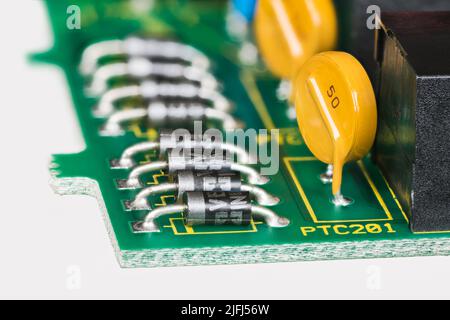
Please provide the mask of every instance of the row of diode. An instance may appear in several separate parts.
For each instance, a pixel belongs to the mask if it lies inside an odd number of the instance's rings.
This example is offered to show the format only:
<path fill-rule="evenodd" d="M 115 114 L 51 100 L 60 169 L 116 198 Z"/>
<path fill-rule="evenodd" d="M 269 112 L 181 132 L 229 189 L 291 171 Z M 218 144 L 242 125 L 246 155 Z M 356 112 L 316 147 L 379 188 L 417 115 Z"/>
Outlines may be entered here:
<path fill-rule="evenodd" d="M 159 129 L 158 141 L 145 141 L 128 147 L 118 159 L 110 160 L 111 169 L 129 170 L 127 179 L 117 181 L 117 187 L 122 190 L 136 190 L 135 198 L 125 201 L 127 211 L 148 211 L 143 220 L 133 224 L 134 232 L 156 232 L 161 231 L 156 221 L 160 216 L 182 212 L 186 225 L 248 225 L 255 218 L 263 219 L 269 227 L 286 227 L 290 221 L 266 207 L 278 204 L 279 199 L 257 186 L 265 184 L 270 180 L 248 164 L 258 163 L 256 157 L 249 154 L 243 147 L 217 140 L 213 136 L 194 134 L 187 130 L 197 121 L 222 130 L 231 130 L 243 127 L 243 123 L 231 115 L 233 105 L 221 92 L 221 85 L 211 71 L 211 61 L 206 55 L 189 45 L 175 41 L 131 36 L 125 39 L 106 40 L 92 44 L 85 49 L 81 57 L 80 72 L 88 79 L 87 94 L 96 98 L 98 102 L 93 111 L 94 116 L 105 120 L 99 134 L 106 136 L 120 136 L 124 134 L 128 124 L 137 121 L 149 128 Z M 149 197 L 166 193 L 177 193 L 177 204 L 152 209 Z M 142 181 L 144 176 L 162 170 L 169 174 L 169 182 L 146 187 Z M 159 152 L 159 160 L 140 164 L 135 160 L 137 156 L 155 151 Z M 132 101 L 132 108 L 119 107 L 123 101 Z"/>

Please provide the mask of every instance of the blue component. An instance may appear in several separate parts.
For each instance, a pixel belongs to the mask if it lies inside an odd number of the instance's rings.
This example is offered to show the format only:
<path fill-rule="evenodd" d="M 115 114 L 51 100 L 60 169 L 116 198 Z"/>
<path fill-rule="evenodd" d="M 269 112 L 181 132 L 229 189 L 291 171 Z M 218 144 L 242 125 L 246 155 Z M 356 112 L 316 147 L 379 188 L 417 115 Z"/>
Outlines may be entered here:
<path fill-rule="evenodd" d="M 247 22 L 251 22 L 253 19 L 255 12 L 255 11 L 257 0 L 232 0 L 233 8 L 233 9 L 241 14 L 247 21 Z"/>

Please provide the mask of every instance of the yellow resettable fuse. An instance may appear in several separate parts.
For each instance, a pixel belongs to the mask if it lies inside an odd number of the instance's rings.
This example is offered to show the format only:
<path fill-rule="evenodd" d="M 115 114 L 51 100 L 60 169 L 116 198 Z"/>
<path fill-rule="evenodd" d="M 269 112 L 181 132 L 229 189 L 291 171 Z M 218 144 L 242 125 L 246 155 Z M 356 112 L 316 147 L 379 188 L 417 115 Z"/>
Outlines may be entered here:
<path fill-rule="evenodd" d="M 257 6 L 254 25 L 257 42 L 264 60 L 271 71 L 280 78 L 292 79 L 303 64 L 316 53 L 334 49 L 337 41 L 337 16 L 332 0 L 259 0 Z"/>
<path fill-rule="evenodd" d="M 358 60 L 349 54 L 341 52 L 325 52 L 316 55 L 306 62 L 299 72 L 294 82 L 295 105 L 299 127 L 306 144 L 310 150 L 319 160 L 332 166 L 332 183 L 333 201 L 335 205 L 342 206 L 350 204 L 351 200 L 342 196 L 341 191 L 343 168 L 345 163 L 363 158 L 370 150 L 374 141 L 377 125 L 377 116 L 376 101 L 372 85 L 366 72 Z"/>

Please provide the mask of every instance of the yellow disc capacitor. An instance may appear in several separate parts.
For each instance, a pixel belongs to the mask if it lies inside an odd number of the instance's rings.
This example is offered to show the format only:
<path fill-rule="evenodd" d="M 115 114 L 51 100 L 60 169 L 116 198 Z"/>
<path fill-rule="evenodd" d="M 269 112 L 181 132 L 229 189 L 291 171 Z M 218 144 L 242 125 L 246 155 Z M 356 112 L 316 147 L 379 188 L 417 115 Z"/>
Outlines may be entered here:
<path fill-rule="evenodd" d="M 366 72 L 358 60 L 351 55 L 343 52 L 326 52 L 315 55 L 304 64 L 294 81 L 295 104 L 299 127 L 306 144 L 312 153 L 322 162 L 333 165 L 333 177 L 332 184 L 333 196 L 342 198 L 340 191 L 341 187 L 343 167 L 345 163 L 363 158 L 370 150 L 374 141 L 377 125 L 377 114 L 376 101 L 372 85 Z"/>
<path fill-rule="evenodd" d="M 336 45 L 338 32 L 336 11 L 332 0 L 259 0 L 257 6 L 254 25 L 257 42 L 264 60 L 271 71 L 280 78 L 292 79 L 304 62 L 316 53 L 334 49 Z"/>

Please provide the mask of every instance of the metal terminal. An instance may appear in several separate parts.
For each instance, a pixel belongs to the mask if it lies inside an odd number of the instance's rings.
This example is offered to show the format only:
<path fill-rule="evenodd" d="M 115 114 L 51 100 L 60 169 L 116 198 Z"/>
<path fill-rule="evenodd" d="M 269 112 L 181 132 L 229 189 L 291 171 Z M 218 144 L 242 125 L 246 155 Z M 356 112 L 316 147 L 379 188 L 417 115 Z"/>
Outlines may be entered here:
<path fill-rule="evenodd" d="M 110 56 L 114 56 L 125 55 L 126 51 L 124 47 L 124 40 L 108 40 L 95 43 L 87 47 L 83 52 L 80 65 L 80 72 L 84 75 L 88 75 L 93 73 L 97 67 L 99 62 L 102 58 Z"/>
<path fill-rule="evenodd" d="M 113 169 L 126 169 L 131 168 L 128 165 L 124 166 L 121 165 L 120 160 L 121 159 L 111 159 L 109 162 L 110 168 Z"/>
<path fill-rule="evenodd" d="M 222 123 L 222 127 L 226 130 L 232 130 L 242 128 L 243 124 L 232 116 L 224 111 L 213 109 L 198 103 L 189 103 L 167 104 L 160 102 L 150 103 L 147 109 L 141 108 L 121 110 L 115 112 L 110 116 L 101 130 L 101 134 L 105 136 L 116 136 L 123 135 L 124 131 L 122 125 L 129 122 L 140 120 L 147 118 L 150 126 L 157 127 L 172 127 L 170 126 L 180 127 L 184 124 L 191 125 L 196 121 L 213 120 Z"/>
<path fill-rule="evenodd" d="M 290 222 L 288 218 L 277 215 L 276 213 L 269 209 L 264 207 L 257 206 L 253 206 L 251 207 L 252 215 L 263 219 L 268 226 L 278 228 L 282 228 L 287 226 L 291 223 Z"/>
<path fill-rule="evenodd" d="M 120 159 L 116 159 L 111 161 L 111 167 L 114 168 L 128 169 L 133 168 L 136 164 L 133 158 L 136 154 L 143 153 L 155 150 L 159 150 L 160 146 L 159 142 L 152 142 L 146 141 L 144 142 L 138 143 L 126 149 L 121 155 Z"/>
<path fill-rule="evenodd" d="M 323 184 L 328 184 L 332 183 L 333 179 L 333 165 L 329 164 L 327 167 L 327 168 L 326 172 L 320 175 L 320 179 Z"/>
<path fill-rule="evenodd" d="M 80 72 L 84 75 L 92 75 L 98 67 L 99 63 L 102 58 L 117 56 L 145 57 L 151 60 L 156 58 L 169 60 L 180 61 L 186 64 L 191 65 L 206 70 L 210 69 L 210 61 L 205 55 L 191 46 L 173 41 L 154 39 L 146 39 L 135 37 L 130 37 L 124 40 L 108 40 L 95 43 L 87 47 L 83 52 L 80 65 Z"/>
<path fill-rule="evenodd" d="M 279 85 L 276 92 L 277 96 L 277 98 L 281 101 L 287 101 L 291 98 L 292 94 L 292 82 L 289 80 L 282 80 Z"/>
<path fill-rule="evenodd" d="M 161 82 L 146 80 L 139 85 L 132 85 L 110 89 L 101 97 L 98 105 L 94 110 L 94 115 L 101 117 L 106 117 L 115 111 L 117 102 L 124 100 L 135 98 L 141 98 L 145 100 L 156 101 L 154 100 L 176 99 L 187 100 L 185 99 L 198 100 L 208 105 L 215 109 L 225 112 L 231 111 L 232 107 L 231 103 L 218 91 L 200 87 L 188 82 L 181 83 Z"/>
<path fill-rule="evenodd" d="M 350 206 L 354 202 L 351 198 L 345 197 L 339 192 L 333 196 L 332 203 L 336 206 L 341 207 L 345 207 Z"/>
<path fill-rule="evenodd" d="M 145 58 L 132 58 L 128 61 L 109 64 L 102 66 L 96 70 L 93 76 L 91 84 L 87 89 L 88 94 L 94 96 L 101 96 L 108 88 L 108 83 L 115 78 L 128 77 L 137 80 L 144 80 L 150 77 L 155 77 L 162 78 L 166 80 L 188 80 L 194 85 L 198 87 L 210 90 L 217 90 L 219 86 L 218 82 L 212 74 L 202 69 L 177 63 L 169 62 L 164 63 L 158 62 L 153 62 Z"/>
<path fill-rule="evenodd" d="M 286 111 L 286 116 L 287 114 L 288 119 L 295 120 L 297 119 L 297 115 L 296 111 L 295 106 L 291 105 L 289 105 Z"/>
<path fill-rule="evenodd" d="M 111 89 L 105 92 L 102 96 L 99 103 L 93 110 L 94 116 L 99 117 L 105 117 L 111 114 L 115 111 L 115 103 L 126 97 L 139 97 L 141 92 L 139 86 L 135 85 L 133 86 L 128 86 Z"/>
<path fill-rule="evenodd" d="M 272 195 L 263 189 L 256 186 L 249 185 L 245 184 L 244 183 L 241 187 L 241 191 L 245 191 L 250 193 L 257 203 L 263 206 L 275 206 L 280 203 L 280 199 L 279 198 Z"/>
<path fill-rule="evenodd" d="M 187 210 L 187 205 L 169 205 L 171 206 L 160 207 L 149 212 L 143 221 L 137 222 L 133 224 L 133 230 L 136 232 L 160 232 L 159 227 L 155 220 L 162 216 L 183 212 Z"/>
<path fill-rule="evenodd" d="M 238 171 L 246 175 L 247 177 L 247 181 L 252 184 L 257 185 L 262 185 L 266 184 L 271 181 L 269 180 L 271 179 L 266 176 L 260 175 L 254 168 L 240 164 L 236 163 L 232 163 L 230 167 L 230 170 L 234 171 Z"/>
<path fill-rule="evenodd" d="M 139 188 L 142 188 L 143 186 L 140 180 L 139 179 L 134 181 L 135 182 L 131 185 L 128 181 L 128 179 L 117 179 L 116 182 L 117 188 L 120 190 L 131 190 Z"/>
<path fill-rule="evenodd" d="M 140 176 L 147 173 L 151 172 L 160 171 L 168 168 L 168 163 L 164 161 L 158 161 L 160 162 L 155 162 L 142 165 L 137 167 L 131 171 L 127 180 L 126 180 L 124 188 L 129 189 L 137 189 L 142 187 L 142 184 L 140 180 Z"/>
<path fill-rule="evenodd" d="M 148 202 L 147 198 L 150 196 L 167 192 L 178 191 L 178 184 L 172 183 L 163 183 L 165 184 L 156 185 L 146 188 L 139 192 L 133 201 L 131 201 L 127 207 L 128 210 L 147 210 L 151 208 Z"/>
<path fill-rule="evenodd" d="M 105 136 L 119 136 L 125 134 L 122 124 L 125 123 L 145 118 L 148 114 L 147 110 L 142 108 L 132 109 L 127 110 L 119 111 L 115 113 L 110 117 L 106 123 L 100 130 L 100 135 Z"/>

